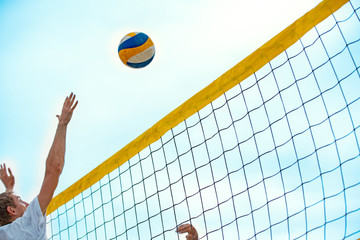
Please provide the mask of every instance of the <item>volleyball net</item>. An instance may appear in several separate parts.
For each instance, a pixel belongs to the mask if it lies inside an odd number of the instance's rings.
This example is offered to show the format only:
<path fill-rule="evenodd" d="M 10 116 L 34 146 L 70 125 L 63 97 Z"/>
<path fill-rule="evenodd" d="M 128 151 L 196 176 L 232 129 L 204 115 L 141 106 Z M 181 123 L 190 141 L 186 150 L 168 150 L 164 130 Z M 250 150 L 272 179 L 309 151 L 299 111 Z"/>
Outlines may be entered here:
<path fill-rule="evenodd" d="M 360 237 L 360 75 L 360 0 L 325 0 L 271 40 L 168 115 L 136 139 L 53 199 L 48 209 L 47 226 L 50 239 L 185 239 L 174 231 L 181 223 L 190 223 L 195 226 L 201 239 L 355 239 Z"/>

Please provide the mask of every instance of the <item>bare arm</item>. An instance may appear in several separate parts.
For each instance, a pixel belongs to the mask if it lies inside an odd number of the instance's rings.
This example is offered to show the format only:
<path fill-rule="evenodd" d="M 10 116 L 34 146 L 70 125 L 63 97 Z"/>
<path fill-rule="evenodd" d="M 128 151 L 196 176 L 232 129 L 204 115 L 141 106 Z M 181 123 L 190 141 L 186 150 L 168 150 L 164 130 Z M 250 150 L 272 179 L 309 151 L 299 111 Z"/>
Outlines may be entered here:
<path fill-rule="evenodd" d="M 63 168 L 64 164 L 65 150 L 66 136 L 67 126 L 71 119 L 73 111 L 77 105 L 77 100 L 75 103 L 75 95 L 72 94 L 68 97 L 66 97 L 62 110 L 61 115 L 57 115 L 59 121 L 53 142 L 51 147 L 46 161 L 46 165 L 45 174 L 43 182 L 38 198 L 41 210 L 44 214 L 53 196 L 55 190 L 58 184 L 59 178 Z"/>

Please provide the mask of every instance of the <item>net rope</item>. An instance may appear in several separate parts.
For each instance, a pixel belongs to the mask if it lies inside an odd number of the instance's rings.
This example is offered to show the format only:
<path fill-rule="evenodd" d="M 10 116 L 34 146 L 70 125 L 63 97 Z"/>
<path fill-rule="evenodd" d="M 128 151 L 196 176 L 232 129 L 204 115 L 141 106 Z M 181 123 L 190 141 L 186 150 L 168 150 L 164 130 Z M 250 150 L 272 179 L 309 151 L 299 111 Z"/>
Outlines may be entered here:
<path fill-rule="evenodd" d="M 182 223 L 190 223 L 195 226 L 201 239 L 360 239 L 360 147 L 359 143 L 360 127 L 360 0 L 351 0 L 314 27 L 294 43 L 251 75 L 181 122 L 123 163 L 62 205 L 51 211 L 47 218 L 47 226 L 50 239 L 185 239 L 174 231 Z"/>

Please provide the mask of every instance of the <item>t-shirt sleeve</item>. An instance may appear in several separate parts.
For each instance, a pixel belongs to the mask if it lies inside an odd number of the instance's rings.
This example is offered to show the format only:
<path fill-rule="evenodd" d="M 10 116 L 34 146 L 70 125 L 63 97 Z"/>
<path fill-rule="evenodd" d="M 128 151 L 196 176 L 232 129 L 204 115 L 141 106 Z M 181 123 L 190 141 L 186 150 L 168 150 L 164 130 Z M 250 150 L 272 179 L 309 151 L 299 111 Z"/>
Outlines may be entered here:
<path fill-rule="evenodd" d="M 0 238 L 1 240 L 30 239 L 28 240 L 35 239 L 46 239 L 46 217 L 42 213 L 37 196 L 29 205 L 24 213 L 22 217 L 17 219 L 13 222 L 0 228 Z"/>
<path fill-rule="evenodd" d="M 42 213 L 39 202 L 37 196 L 30 204 L 29 206 L 24 213 L 23 217 L 19 219 L 22 219 L 22 224 L 27 225 L 29 229 L 30 228 L 32 232 L 36 233 L 40 233 L 42 229 L 43 225 L 47 224 L 46 223 L 45 217 Z M 33 205 L 30 207 L 31 203 Z"/>

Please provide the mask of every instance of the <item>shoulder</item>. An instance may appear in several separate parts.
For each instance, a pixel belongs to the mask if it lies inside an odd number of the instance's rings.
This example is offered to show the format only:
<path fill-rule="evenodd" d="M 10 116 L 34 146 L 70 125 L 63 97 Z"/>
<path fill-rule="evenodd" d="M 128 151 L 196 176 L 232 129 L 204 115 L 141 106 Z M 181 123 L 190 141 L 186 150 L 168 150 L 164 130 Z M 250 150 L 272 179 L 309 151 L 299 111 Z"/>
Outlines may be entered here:
<path fill-rule="evenodd" d="M 41 210 L 39 202 L 38 197 L 35 197 L 30 203 L 25 212 L 24 215 L 32 214 L 39 217 L 45 217 L 45 215 L 43 215 Z"/>
<path fill-rule="evenodd" d="M 0 239 L 6 239 L 4 240 L 10 239 L 11 233 L 9 232 L 9 228 L 10 224 L 6 224 L 8 225 L 1 226 L 0 229 Z"/>
<path fill-rule="evenodd" d="M 46 223 L 46 218 L 44 214 L 42 213 L 39 202 L 38 197 L 35 197 L 30 203 L 26 210 L 25 211 L 23 217 L 19 218 L 22 220 L 23 224 L 25 224 L 33 229 L 37 229 L 45 227 Z"/>
<path fill-rule="evenodd" d="M 4 226 L 0 227 L 0 240 L 25 239 L 45 239 L 46 233 L 46 217 L 42 214 L 39 203 L 37 197 L 32 200 L 24 213 L 24 215 L 11 223 Z"/>

